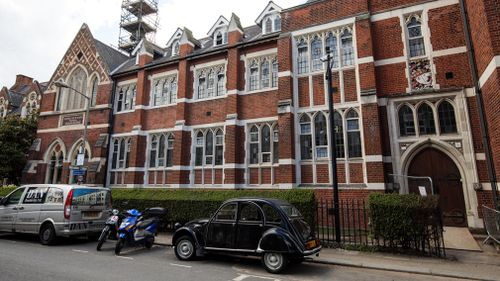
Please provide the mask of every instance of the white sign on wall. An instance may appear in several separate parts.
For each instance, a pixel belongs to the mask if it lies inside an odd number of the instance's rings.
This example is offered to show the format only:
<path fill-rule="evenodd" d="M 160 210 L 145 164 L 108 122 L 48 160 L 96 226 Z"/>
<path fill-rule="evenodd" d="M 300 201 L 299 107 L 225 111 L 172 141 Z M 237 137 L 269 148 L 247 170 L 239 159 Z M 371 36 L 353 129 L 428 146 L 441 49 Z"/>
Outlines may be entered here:
<path fill-rule="evenodd" d="M 427 196 L 427 194 L 425 186 L 418 186 L 420 193 L 421 196 Z"/>

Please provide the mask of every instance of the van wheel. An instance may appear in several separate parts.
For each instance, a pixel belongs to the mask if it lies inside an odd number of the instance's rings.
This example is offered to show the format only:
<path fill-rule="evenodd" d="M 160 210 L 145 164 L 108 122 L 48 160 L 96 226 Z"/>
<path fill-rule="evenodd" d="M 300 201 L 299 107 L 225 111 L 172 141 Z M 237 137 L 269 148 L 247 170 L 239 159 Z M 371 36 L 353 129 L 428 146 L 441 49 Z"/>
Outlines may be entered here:
<path fill-rule="evenodd" d="M 42 226 L 39 233 L 39 237 L 41 244 L 46 245 L 50 245 L 54 244 L 56 240 L 56 236 L 54 226 L 50 223 L 46 223 L 42 225 Z"/>
<path fill-rule="evenodd" d="M 189 260 L 193 260 L 196 256 L 196 248 L 192 238 L 188 236 L 181 236 L 176 242 L 174 246 L 175 247 L 174 251 L 177 258 L 184 261 Z"/>
<path fill-rule="evenodd" d="M 287 256 L 281 253 L 275 253 L 269 252 L 271 253 L 265 253 L 262 257 L 262 263 L 264 268 L 270 273 L 276 274 L 282 272 L 286 268 L 288 264 L 288 260 Z"/>

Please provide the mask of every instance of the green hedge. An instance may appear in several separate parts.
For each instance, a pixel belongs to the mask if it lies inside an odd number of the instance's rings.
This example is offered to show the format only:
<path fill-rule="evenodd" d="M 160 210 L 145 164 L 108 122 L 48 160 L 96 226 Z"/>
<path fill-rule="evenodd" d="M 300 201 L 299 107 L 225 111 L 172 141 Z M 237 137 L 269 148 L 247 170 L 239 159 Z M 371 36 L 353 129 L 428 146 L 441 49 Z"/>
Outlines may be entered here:
<path fill-rule="evenodd" d="M 396 194 L 388 194 L 372 193 L 369 197 L 369 208 L 374 238 L 378 239 L 382 239 L 392 247 L 397 246 L 408 247 L 412 244 L 426 238 L 427 226 L 436 226 L 440 227 L 440 217 L 438 207 L 438 196 L 429 196 L 423 197 L 416 194 L 408 194 L 404 195 Z"/>
<path fill-rule="evenodd" d="M 0 187 L 0 197 L 3 197 L 7 195 L 11 192 L 16 188 L 18 187 L 16 186 L 6 186 L 4 187 Z"/>
<path fill-rule="evenodd" d="M 139 210 L 143 210 L 150 207 L 163 207 L 167 209 L 167 214 L 163 221 L 165 223 L 170 223 L 179 222 L 184 223 L 197 218 L 206 218 L 215 212 L 222 202 L 228 199 L 242 197 L 257 197 L 281 199 L 289 202 L 297 207 L 313 228 L 314 223 L 315 203 L 314 192 L 311 190 L 301 190 L 297 189 L 289 190 L 272 190 L 267 191 L 261 190 L 197 190 L 177 189 L 173 190 L 157 189 L 112 189 L 113 202 L 114 208 L 125 209 L 129 209 L 134 208 Z M 127 202 L 126 206 L 123 202 Z"/>

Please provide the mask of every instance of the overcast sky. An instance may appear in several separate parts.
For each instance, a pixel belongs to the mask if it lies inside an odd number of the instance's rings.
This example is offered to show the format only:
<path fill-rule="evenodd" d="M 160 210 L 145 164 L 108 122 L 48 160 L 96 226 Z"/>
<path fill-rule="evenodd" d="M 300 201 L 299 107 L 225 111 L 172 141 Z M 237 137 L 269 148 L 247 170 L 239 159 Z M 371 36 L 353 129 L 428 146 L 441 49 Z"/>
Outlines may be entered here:
<path fill-rule="evenodd" d="M 0 0 L 0 86 L 12 86 L 15 80 L 15 74 L 24 74 L 42 82 L 48 81 L 83 22 L 88 24 L 95 38 L 107 44 L 116 46 L 118 39 L 121 0 Z M 252 0 L 248 1 L 236 0 L 159 0 L 160 28 L 157 33 L 156 42 L 159 46 L 164 46 L 177 27 L 186 27 L 192 30 L 195 37 L 200 38 L 204 37 L 220 15 L 224 15 L 229 21 L 232 12 L 238 15 L 244 27 L 255 24 L 255 20 L 267 4 L 269 0 Z M 306 2 L 306 0 L 276 0 L 275 3 L 283 8 L 295 6 Z"/>

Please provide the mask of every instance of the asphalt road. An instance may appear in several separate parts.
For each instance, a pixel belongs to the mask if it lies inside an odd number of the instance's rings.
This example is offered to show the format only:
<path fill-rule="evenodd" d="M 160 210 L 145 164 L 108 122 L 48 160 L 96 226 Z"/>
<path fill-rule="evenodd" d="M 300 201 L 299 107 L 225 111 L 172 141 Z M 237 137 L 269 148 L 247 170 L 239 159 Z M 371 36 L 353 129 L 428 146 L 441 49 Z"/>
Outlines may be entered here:
<path fill-rule="evenodd" d="M 100 280 L 139 281 L 155 281 L 176 280 L 187 281 L 191 280 L 244 281 L 287 280 L 432 280 L 449 280 L 451 279 L 420 275 L 412 275 L 404 273 L 308 263 L 304 263 L 288 269 L 285 274 L 277 275 L 268 274 L 261 266 L 259 258 L 212 256 L 200 260 L 189 262 L 182 262 L 177 260 L 171 248 L 156 245 L 150 250 L 139 248 L 126 248 L 121 256 L 114 256 L 114 242 L 107 242 L 100 253 L 95 250 L 96 243 L 81 239 L 65 239 L 54 246 L 43 246 L 39 244 L 36 237 L 0 234 L 0 280 L 11 281 L 57 280 L 94 281 Z"/>

